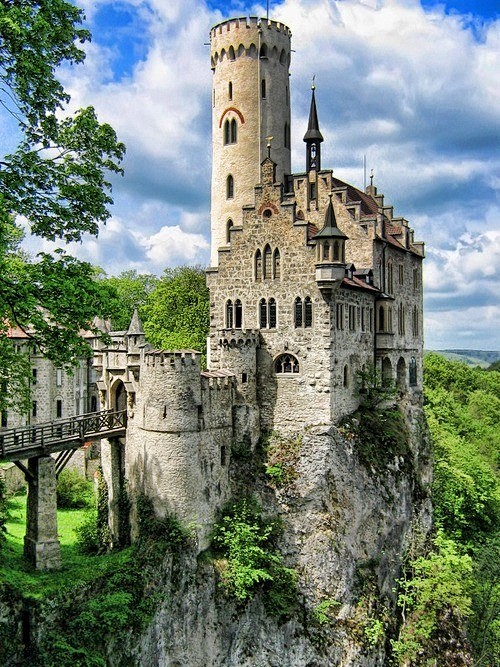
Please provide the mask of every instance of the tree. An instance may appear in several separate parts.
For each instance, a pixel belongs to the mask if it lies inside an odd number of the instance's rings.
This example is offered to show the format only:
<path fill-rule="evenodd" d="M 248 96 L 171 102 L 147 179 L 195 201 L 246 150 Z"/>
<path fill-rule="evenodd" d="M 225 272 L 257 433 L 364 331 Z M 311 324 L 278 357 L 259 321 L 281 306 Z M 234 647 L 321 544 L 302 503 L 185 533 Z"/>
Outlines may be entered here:
<path fill-rule="evenodd" d="M 104 283 L 116 291 L 117 295 L 116 303 L 113 306 L 111 314 L 112 326 L 114 330 L 124 330 L 128 328 L 133 314 L 134 308 L 138 308 L 140 317 L 144 322 L 145 316 L 145 305 L 149 296 L 158 285 L 160 281 L 157 276 L 150 274 L 139 274 L 134 270 L 129 270 L 121 273 L 117 276 L 106 277 L 102 279 Z"/>
<path fill-rule="evenodd" d="M 144 329 L 147 339 L 152 345 L 166 349 L 174 349 L 185 348 L 204 351 L 209 330 L 209 293 L 205 283 L 205 275 L 202 267 L 179 267 L 166 269 L 156 288 L 148 297 L 145 309 Z"/>
<path fill-rule="evenodd" d="M 12 378 L 17 378 L 27 396 L 28 378 L 24 373 L 27 356 L 11 348 L 7 328 L 13 324 L 26 332 L 33 344 L 60 366 L 70 364 L 89 351 L 79 335 L 81 330 L 91 329 L 93 316 L 107 317 L 111 302 L 111 293 L 108 287 L 95 282 L 93 266 L 70 257 L 61 249 L 52 254 L 40 253 L 33 261 L 18 250 L 21 238 L 15 216 L 25 216 L 32 233 L 49 240 L 79 241 L 86 232 L 97 235 L 99 224 L 109 217 L 111 183 L 107 179 L 108 173 L 121 173 L 120 164 L 125 150 L 110 125 L 99 123 L 92 107 L 81 109 L 70 116 L 63 113 L 70 98 L 55 74 L 62 64 L 75 64 L 83 61 L 85 54 L 80 46 L 91 37 L 81 26 L 83 12 L 65 0 L 4 0 L 0 5 L 0 104 L 16 121 L 20 134 L 20 143 L 13 153 L 0 157 L 0 353 L 0 409 L 15 407 L 23 409 L 12 390 Z M 5 391 L 8 380 L 11 390 Z"/>

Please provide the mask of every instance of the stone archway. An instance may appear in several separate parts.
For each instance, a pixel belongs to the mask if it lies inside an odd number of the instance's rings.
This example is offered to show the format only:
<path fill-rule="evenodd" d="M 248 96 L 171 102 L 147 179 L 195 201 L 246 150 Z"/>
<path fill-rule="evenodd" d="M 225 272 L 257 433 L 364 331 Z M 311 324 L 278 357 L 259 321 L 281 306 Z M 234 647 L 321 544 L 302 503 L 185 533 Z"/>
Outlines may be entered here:
<path fill-rule="evenodd" d="M 106 476 L 108 484 L 109 510 L 109 524 L 112 537 L 112 541 L 115 546 L 124 546 L 130 543 L 130 532 L 129 501 L 127 491 L 126 462 L 126 438 L 109 438 L 109 449 L 108 470 Z M 127 391 L 122 380 L 116 380 L 111 387 L 110 406 L 113 410 L 122 411 L 127 409 Z M 104 456 L 103 458 L 103 470 L 104 468 Z"/>

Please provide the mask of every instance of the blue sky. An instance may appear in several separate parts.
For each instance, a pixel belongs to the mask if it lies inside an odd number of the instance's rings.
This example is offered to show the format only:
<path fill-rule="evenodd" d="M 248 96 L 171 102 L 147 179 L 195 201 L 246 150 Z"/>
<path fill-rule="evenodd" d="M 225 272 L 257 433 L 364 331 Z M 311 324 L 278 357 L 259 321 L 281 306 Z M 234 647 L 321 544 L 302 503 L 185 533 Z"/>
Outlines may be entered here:
<path fill-rule="evenodd" d="M 375 175 L 375 183 L 398 215 L 404 215 L 415 229 L 415 238 L 426 241 L 427 258 L 425 264 L 426 346 L 433 349 L 458 348 L 500 349 L 500 308 L 499 304 L 500 256 L 499 150 L 500 122 L 500 27 L 499 4 L 496 0 L 435 2 L 427 0 L 284 0 L 270 3 L 270 16 L 286 23 L 292 30 L 291 98 L 292 106 L 292 168 L 303 171 L 306 157 L 302 140 L 307 121 L 311 76 L 316 75 L 318 109 L 323 137 L 323 167 L 333 168 L 335 176 L 362 188 L 364 154 Z M 101 120 L 111 123 L 127 146 L 124 178 L 115 178 L 113 214 L 97 240 L 90 238 L 69 250 L 115 274 L 130 268 L 160 274 L 166 266 L 209 262 L 211 82 L 208 41 L 210 26 L 233 15 L 265 15 L 267 2 L 181 0 L 75 0 L 85 11 L 93 36 L 84 65 L 61 72 L 74 106 L 94 104 Z M 12 140 L 12 126 L 0 115 L 0 133 L 4 147 Z M 30 240 L 27 247 L 49 249 L 53 246 Z"/>

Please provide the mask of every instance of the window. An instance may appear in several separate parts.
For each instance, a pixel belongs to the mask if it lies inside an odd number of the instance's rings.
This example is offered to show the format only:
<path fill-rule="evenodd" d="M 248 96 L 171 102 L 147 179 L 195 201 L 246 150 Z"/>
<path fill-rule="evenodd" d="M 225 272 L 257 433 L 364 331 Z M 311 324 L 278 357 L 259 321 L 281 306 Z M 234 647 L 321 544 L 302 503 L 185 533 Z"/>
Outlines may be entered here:
<path fill-rule="evenodd" d="M 322 251 L 323 249 L 322 258 L 325 261 L 329 261 L 330 257 L 330 247 L 328 241 L 324 241 Z"/>
<path fill-rule="evenodd" d="M 90 413 L 97 412 L 97 397 L 94 395 L 92 395 L 91 397 L 90 408 Z"/>
<path fill-rule="evenodd" d="M 303 316 L 302 301 L 300 297 L 297 297 L 295 300 L 294 309 L 294 313 L 295 327 L 302 327 L 303 323 Z"/>
<path fill-rule="evenodd" d="M 280 252 L 278 248 L 276 248 L 273 255 L 273 277 L 278 280 L 281 276 L 281 271 Z"/>
<path fill-rule="evenodd" d="M 360 316 L 361 314 L 361 328 L 362 332 L 365 332 L 366 330 L 366 311 L 365 307 L 361 307 Z"/>
<path fill-rule="evenodd" d="M 307 296 L 304 301 L 304 326 L 307 328 L 311 328 L 313 319 L 312 314 L 312 302 L 311 297 Z"/>
<path fill-rule="evenodd" d="M 262 254 L 259 248 L 256 252 L 255 257 L 255 279 L 257 282 L 261 280 L 262 276 Z"/>
<path fill-rule="evenodd" d="M 400 304 L 398 308 L 398 331 L 399 335 L 404 335 L 405 333 L 405 314 L 404 305 Z"/>
<path fill-rule="evenodd" d="M 261 98 L 264 99 L 266 98 L 266 81 L 267 80 L 263 79 L 261 81 Z"/>
<path fill-rule="evenodd" d="M 404 284 L 404 268 L 403 264 L 399 264 L 398 267 L 398 281 L 400 286 L 403 286 Z"/>
<path fill-rule="evenodd" d="M 338 303 L 336 309 L 336 325 L 338 330 L 343 330 L 344 328 L 344 304 L 340 303 Z"/>
<path fill-rule="evenodd" d="M 269 299 L 269 327 L 270 329 L 274 329 L 276 328 L 277 320 L 277 311 L 276 302 L 274 298 Z"/>
<path fill-rule="evenodd" d="M 232 219 L 228 219 L 227 223 L 226 224 L 226 243 L 229 244 L 230 242 L 230 231 L 233 226 L 233 222 Z"/>
<path fill-rule="evenodd" d="M 286 122 L 284 126 L 284 147 L 289 149 L 290 147 L 290 127 L 288 123 Z"/>
<path fill-rule="evenodd" d="M 272 254 L 270 246 L 266 245 L 264 249 L 264 257 L 263 278 L 268 279 L 272 277 L 271 273 L 272 265 Z"/>
<path fill-rule="evenodd" d="M 58 399 L 57 401 L 56 399 L 56 418 L 61 418 L 62 416 L 62 400 Z"/>
<path fill-rule="evenodd" d="M 235 53 L 234 48 L 232 45 L 229 47 L 228 54 L 228 59 L 231 60 L 235 60 Z"/>
<path fill-rule="evenodd" d="M 316 184 L 315 182 L 311 182 L 310 184 L 309 182 L 309 199 L 311 200 L 315 200 L 316 198 Z"/>
<path fill-rule="evenodd" d="M 393 287 L 393 266 L 392 262 L 388 262 L 387 269 L 387 290 L 389 294 L 392 294 L 394 290 Z"/>
<path fill-rule="evenodd" d="M 267 46 L 266 44 L 262 44 L 260 48 L 260 58 L 267 58 Z"/>
<path fill-rule="evenodd" d="M 343 385 L 344 387 L 348 387 L 349 385 L 349 372 L 348 365 L 345 365 L 343 371 Z"/>
<path fill-rule="evenodd" d="M 235 324 L 235 328 L 237 329 L 241 329 L 242 327 L 242 318 L 243 310 L 241 301 L 238 298 L 235 302 L 234 306 Z"/>
<path fill-rule="evenodd" d="M 233 304 L 231 300 L 228 300 L 226 304 L 226 328 L 233 328 L 234 320 L 234 313 Z"/>
<path fill-rule="evenodd" d="M 414 290 L 418 290 L 420 286 L 420 273 L 418 268 L 414 268 L 413 271 L 413 286 Z"/>
<path fill-rule="evenodd" d="M 36 385 L 37 383 L 37 370 L 38 369 L 34 368 L 32 370 L 32 385 Z"/>
<path fill-rule="evenodd" d="M 383 306 L 379 306 L 378 323 L 378 331 L 382 332 L 385 331 L 385 311 Z"/>
<path fill-rule="evenodd" d="M 265 299 L 261 299 L 259 306 L 260 324 L 260 328 L 267 328 L 267 304 Z"/>
<path fill-rule="evenodd" d="M 416 360 L 413 356 L 410 360 L 409 367 L 409 385 L 412 386 L 416 386 L 417 384 L 417 367 Z"/>
<path fill-rule="evenodd" d="M 267 328 L 271 329 L 275 329 L 277 324 L 277 307 L 275 298 L 270 298 L 268 303 L 264 298 L 259 301 L 259 318 L 260 328 L 263 329 Z"/>
<path fill-rule="evenodd" d="M 232 176 L 233 175 L 228 175 L 226 185 L 226 198 L 231 200 L 234 196 L 234 180 Z"/>
<path fill-rule="evenodd" d="M 235 119 L 231 120 L 227 119 L 224 123 L 223 131 L 224 139 L 224 145 L 233 144 L 237 143 L 237 123 Z"/>
<path fill-rule="evenodd" d="M 56 386 L 60 387 L 61 386 L 62 386 L 63 373 L 62 368 L 56 368 Z"/>
<path fill-rule="evenodd" d="M 333 261 L 341 261 L 340 252 L 340 246 L 339 241 L 335 241 L 333 245 Z"/>
<path fill-rule="evenodd" d="M 297 359 L 293 355 L 289 354 L 281 354 L 275 361 L 275 372 L 278 374 L 295 374 L 299 373 L 299 363 Z"/>
<path fill-rule="evenodd" d="M 229 100 L 232 100 L 233 98 L 233 85 L 231 81 L 228 84 L 228 96 Z"/>
<path fill-rule="evenodd" d="M 419 314 L 418 307 L 414 306 L 412 310 L 412 333 L 414 337 L 418 337 L 419 335 Z"/>
<path fill-rule="evenodd" d="M 349 305 L 348 314 L 349 326 L 349 330 L 351 331 L 355 331 L 356 329 L 356 306 L 352 305 Z"/>
<path fill-rule="evenodd" d="M 37 416 L 37 401 L 32 401 L 32 416 L 35 417 Z"/>

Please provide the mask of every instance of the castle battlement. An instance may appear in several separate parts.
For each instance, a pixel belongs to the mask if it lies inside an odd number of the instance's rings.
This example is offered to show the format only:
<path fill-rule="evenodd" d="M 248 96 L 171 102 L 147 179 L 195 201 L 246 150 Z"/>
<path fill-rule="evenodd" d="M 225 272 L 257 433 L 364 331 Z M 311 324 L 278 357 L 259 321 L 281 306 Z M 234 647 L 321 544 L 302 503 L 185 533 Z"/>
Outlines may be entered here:
<path fill-rule="evenodd" d="M 147 367 L 154 367 L 156 366 L 173 368 L 177 371 L 182 371 L 193 366 L 201 370 L 201 353 L 194 350 L 187 349 L 185 350 L 150 350 L 143 352 L 142 363 Z"/>
<path fill-rule="evenodd" d="M 256 17 L 238 17 L 226 20 L 216 25 L 210 30 L 210 38 L 216 38 L 217 35 L 221 35 L 230 32 L 239 32 L 243 30 L 249 30 L 253 28 L 260 29 L 266 28 L 283 34 L 290 38 L 292 34 L 290 29 L 284 24 L 279 21 Z"/>

